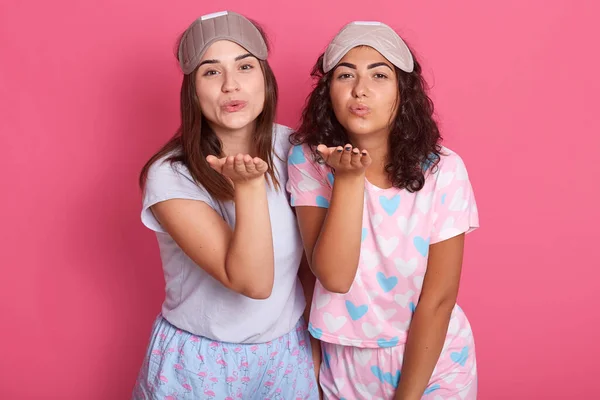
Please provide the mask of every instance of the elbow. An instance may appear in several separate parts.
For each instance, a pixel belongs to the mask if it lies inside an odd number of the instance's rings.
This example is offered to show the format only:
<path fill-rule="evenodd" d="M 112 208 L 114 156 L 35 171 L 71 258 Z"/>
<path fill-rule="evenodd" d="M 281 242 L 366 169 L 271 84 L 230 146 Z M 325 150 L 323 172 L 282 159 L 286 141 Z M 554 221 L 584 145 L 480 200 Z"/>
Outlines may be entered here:
<path fill-rule="evenodd" d="M 324 264 L 315 263 L 314 273 L 323 288 L 332 293 L 345 294 L 349 292 L 355 279 L 356 274 L 356 270 L 352 273 L 347 272 L 345 273 L 334 268 L 319 268 Z M 324 272 L 326 271 L 332 271 L 330 272 Z"/>
<path fill-rule="evenodd" d="M 332 293 L 345 294 L 349 292 L 355 280 L 358 267 L 359 253 L 352 257 L 342 259 L 336 258 L 334 259 L 328 258 L 329 254 L 325 255 L 315 250 L 312 260 L 313 271 L 322 286 L 328 291 Z M 346 266 L 346 268 L 340 268 L 340 266 Z"/>
<path fill-rule="evenodd" d="M 257 300 L 263 300 L 267 299 L 271 296 L 273 289 L 273 280 L 269 280 L 271 281 L 266 283 L 250 282 L 246 283 L 237 290 L 236 291 L 241 294 L 249 298 Z"/>
<path fill-rule="evenodd" d="M 270 289 L 257 289 L 255 288 L 251 289 L 249 288 L 241 292 L 241 294 L 252 299 L 259 300 L 263 300 L 267 299 L 271 296 L 272 292 L 272 288 Z"/>
<path fill-rule="evenodd" d="M 232 276 L 232 274 L 228 272 L 230 269 L 227 262 L 225 268 L 228 281 L 228 288 L 246 297 L 257 300 L 264 300 L 269 298 L 272 294 L 274 283 L 274 272 L 268 273 L 263 273 L 262 271 L 252 274 L 236 274 Z M 246 266 L 250 269 L 253 269 L 252 266 Z"/>
<path fill-rule="evenodd" d="M 332 293 L 345 294 L 349 292 L 353 284 L 353 280 L 349 280 L 338 276 L 334 276 L 330 277 L 320 277 L 319 280 L 322 286 L 328 291 Z"/>
<path fill-rule="evenodd" d="M 347 294 L 349 291 L 351 287 L 351 285 L 349 286 L 345 286 L 335 285 L 327 287 L 324 285 L 323 285 L 325 289 L 332 293 L 341 294 Z"/>
<path fill-rule="evenodd" d="M 421 310 L 428 310 L 431 314 L 440 316 L 449 317 L 452 313 L 456 304 L 456 296 L 445 296 L 435 299 L 424 299 L 420 301 L 417 308 L 421 307 Z"/>

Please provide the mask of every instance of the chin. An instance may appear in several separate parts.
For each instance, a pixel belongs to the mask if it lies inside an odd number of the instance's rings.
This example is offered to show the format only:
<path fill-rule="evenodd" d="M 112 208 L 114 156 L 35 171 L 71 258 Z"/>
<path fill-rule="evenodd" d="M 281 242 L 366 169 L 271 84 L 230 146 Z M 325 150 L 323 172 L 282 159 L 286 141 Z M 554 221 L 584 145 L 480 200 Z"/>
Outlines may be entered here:
<path fill-rule="evenodd" d="M 229 130 L 236 130 L 244 128 L 255 121 L 256 117 L 247 114 L 239 115 L 233 114 L 221 119 L 221 125 L 225 128 Z"/>
<path fill-rule="evenodd" d="M 356 135 L 366 135 L 374 132 L 377 130 L 367 121 L 361 120 L 363 121 L 352 121 L 345 126 L 346 131 L 351 134 Z"/>

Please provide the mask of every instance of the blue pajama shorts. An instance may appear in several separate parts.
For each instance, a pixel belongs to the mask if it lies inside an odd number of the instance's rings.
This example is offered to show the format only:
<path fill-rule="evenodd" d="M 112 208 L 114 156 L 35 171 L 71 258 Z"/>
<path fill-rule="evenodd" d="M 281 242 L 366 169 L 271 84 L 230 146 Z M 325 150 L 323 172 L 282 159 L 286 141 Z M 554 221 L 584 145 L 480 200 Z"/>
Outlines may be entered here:
<path fill-rule="evenodd" d="M 154 324 L 148 349 L 133 392 L 133 400 L 159 399 L 164 400 L 192 400 L 200 399 L 233 400 L 238 399 L 249 400 L 280 399 L 284 400 L 315 399 L 319 398 L 311 351 L 310 337 L 302 318 L 292 331 L 270 342 L 254 344 L 238 344 L 218 342 L 183 331 L 175 327 L 159 315 Z"/>

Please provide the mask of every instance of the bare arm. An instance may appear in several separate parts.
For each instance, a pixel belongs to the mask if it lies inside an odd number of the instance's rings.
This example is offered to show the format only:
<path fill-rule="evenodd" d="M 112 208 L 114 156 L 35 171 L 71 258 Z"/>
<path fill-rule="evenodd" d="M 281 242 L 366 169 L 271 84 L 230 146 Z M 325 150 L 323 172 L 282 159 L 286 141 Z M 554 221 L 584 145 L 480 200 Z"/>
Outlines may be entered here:
<path fill-rule="evenodd" d="M 274 279 L 274 263 L 272 233 L 267 201 L 266 184 L 262 163 L 251 159 L 250 163 L 255 162 L 256 166 L 248 166 L 250 178 L 234 180 L 236 213 L 236 223 L 233 231 L 217 213 L 205 203 L 193 200 L 171 199 L 152 206 L 153 213 L 164 228 L 181 248 L 193 261 L 226 287 L 234 291 L 255 299 L 264 299 L 270 296 Z M 244 166 L 242 157 L 242 166 L 236 165 L 240 170 Z M 236 177 L 233 171 L 230 175 Z M 233 167 L 233 157 L 231 161 Z"/>
<path fill-rule="evenodd" d="M 421 399 L 440 356 L 447 332 L 452 311 L 455 305 L 458 292 L 462 264 L 465 234 L 461 234 L 450 239 L 430 245 L 427 271 L 424 279 L 422 292 L 411 323 L 405 351 L 400 383 L 395 396 L 395 400 L 416 400 Z"/>
<path fill-rule="evenodd" d="M 370 159 L 366 152 L 362 153 L 357 149 L 338 151 L 343 148 L 328 148 L 319 145 L 319 150 L 329 165 L 335 169 L 336 173 L 330 205 L 327 210 L 314 207 L 297 207 L 299 224 L 307 256 L 310 261 L 310 267 L 325 289 L 337 293 L 346 293 L 350 288 L 355 277 L 359 262 L 364 196 L 365 169 L 370 163 Z"/>
<path fill-rule="evenodd" d="M 361 176 L 337 177 L 334 183 L 330 206 L 324 219 L 319 237 L 314 246 L 312 257 L 312 268 L 321 283 L 327 290 L 337 293 L 346 293 L 350 288 L 355 277 L 359 261 L 364 198 L 364 174 Z"/>

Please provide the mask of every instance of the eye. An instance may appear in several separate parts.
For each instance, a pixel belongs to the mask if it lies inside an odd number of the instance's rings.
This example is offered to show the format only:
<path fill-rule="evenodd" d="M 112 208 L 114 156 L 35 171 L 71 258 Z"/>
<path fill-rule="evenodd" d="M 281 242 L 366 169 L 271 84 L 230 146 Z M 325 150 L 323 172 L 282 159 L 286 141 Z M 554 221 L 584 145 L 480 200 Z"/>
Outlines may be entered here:
<path fill-rule="evenodd" d="M 377 73 L 374 75 L 376 79 L 387 79 L 388 77 L 388 76 L 382 73 Z"/>
<path fill-rule="evenodd" d="M 240 69 L 245 70 L 250 70 L 254 68 L 255 67 L 251 64 L 243 64 L 240 68 Z"/>
<path fill-rule="evenodd" d="M 343 73 L 339 75 L 338 75 L 337 79 L 338 79 L 342 80 L 351 78 L 353 76 L 349 73 Z"/>
<path fill-rule="evenodd" d="M 206 71 L 205 71 L 203 75 L 204 76 L 212 76 L 218 74 L 218 71 L 214 70 L 210 70 L 210 69 Z"/>

